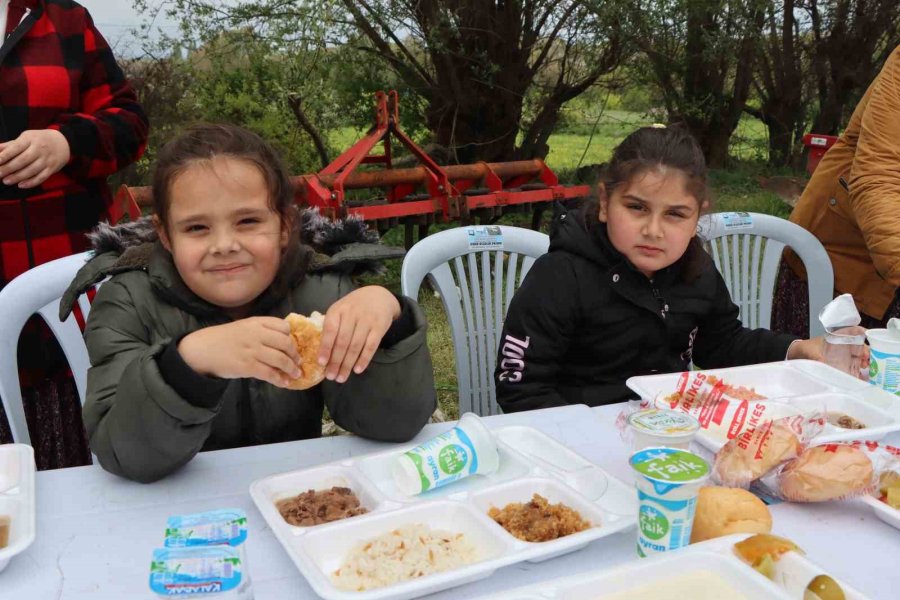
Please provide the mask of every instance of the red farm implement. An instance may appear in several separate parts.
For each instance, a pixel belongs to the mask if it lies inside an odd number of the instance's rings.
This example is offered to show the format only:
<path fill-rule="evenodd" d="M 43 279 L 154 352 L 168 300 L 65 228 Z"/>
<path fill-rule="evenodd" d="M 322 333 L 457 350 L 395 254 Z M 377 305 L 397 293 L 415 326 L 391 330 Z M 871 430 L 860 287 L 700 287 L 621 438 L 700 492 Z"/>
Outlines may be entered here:
<path fill-rule="evenodd" d="M 407 248 L 413 243 L 413 227 L 419 226 L 419 239 L 427 234 L 429 226 L 436 222 L 489 222 L 512 210 L 532 212 L 532 227 L 539 226 L 542 211 L 552 202 L 572 200 L 589 195 L 588 185 L 567 186 L 560 184 L 556 175 L 539 159 L 508 162 L 439 166 L 399 128 L 397 92 L 377 92 L 375 124 L 366 135 L 318 173 L 293 177 L 298 205 L 318 207 L 322 213 L 333 218 L 354 214 L 373 224 L 382 232 L 397 224 L 405 224 Z M 116 196 L 117 218 L 127 213 L 133 218 L 140 214 L 140 207 L 150 205 L 152 196 L 151 188 L 122 186 Z M 392 143 L 396 139 L 420 164 L 411 168 L 394 168 Z M 383 147 L 380 154 L 371 154 L 379 144 Z"/>

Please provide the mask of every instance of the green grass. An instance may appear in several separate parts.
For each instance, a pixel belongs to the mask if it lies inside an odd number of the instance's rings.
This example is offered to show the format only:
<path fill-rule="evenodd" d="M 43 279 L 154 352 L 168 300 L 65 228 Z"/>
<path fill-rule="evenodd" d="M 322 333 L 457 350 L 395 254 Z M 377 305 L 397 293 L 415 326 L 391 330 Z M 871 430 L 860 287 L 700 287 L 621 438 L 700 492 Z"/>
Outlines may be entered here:
<path fill-rule="evenodd" d="M 739 126 L 734 137 L 731 152 L 733 159 L 727 169 L 710 170 L 709 183 L 715 211 L 746 211 L 772 214 L 786 218 L 790 212 L 790 207 L 774 194 L 762 189 L 757 180 L 758 176 L 774 174 L 764 163 L 766 144 L 764 127 L 757 120 L 745 119 Z M 636 128 L 649 123 L 643 115 L 621 111 L 607 111 L 599 122 L 579 129 L 580 133 L 558 133 L 550 136 L 547 163 L 565 182 L 578 166 L 604 162 L 610 158 L 614 146 Z M 455 363 L 450 329 L 440 300 L 429 289 L 423 289 L 418 299 L 429 322 L 428 343 L 434 367 L 435 380 L 440 408 L 448 419 L 458 418 Z M 399 293 L 400 261 L 389 261 L 385 275 L 366 278 L 366 282 L 383 285 Z M 364 133 L 349 127 L 332 133 L 329 140 L 335 149 L 347 149 Z M 403 228 L 397 226 L 384 236 L 384 244 L 403 246 Z M 503 217 L 501 223 L 527 227 L 531 217 L 521 214 L 510 214 Z M 447 226 L 438 226 L 433 231 Z"/>

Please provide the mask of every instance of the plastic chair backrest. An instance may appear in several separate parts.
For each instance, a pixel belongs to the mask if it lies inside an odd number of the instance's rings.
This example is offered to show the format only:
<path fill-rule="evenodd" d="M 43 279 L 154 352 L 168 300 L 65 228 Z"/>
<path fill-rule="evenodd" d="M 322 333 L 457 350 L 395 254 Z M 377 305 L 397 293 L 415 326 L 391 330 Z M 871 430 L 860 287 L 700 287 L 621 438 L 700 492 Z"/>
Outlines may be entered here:
<path fill-rule="evenodd" d="M 422 282 L 427 276 L 441 297 L 451 330 L 456 361 L 460 414 L 470 411 L 480 415 L 499 414 L 493 375 L 503 322 L 512 297 L 537 257 L 547 252 L 549 245 L 549 236 L 532 230 L 505 226 L 468 226 L 446 230 L 429 236 L 415 244 L 408 252 L 402 264 L 401 285 L 403 295 L 416 299 Z"/>
<path fill-rule="evenodd" d="M 30 444 L 30 437 L 24 414 L 17 359 L 17 346 L 22 329 L 32 315 L 39 314 L 47 324 L 60 344 L 74 377 L 78 394 L 83 405 L 85 397 L 87 371 L 89 366 L 89 358 L 81 330 L 73 313 L 62 323 L 58 317 L 60 298 L 89 257 L 89 253 L 85 252 L 52 261 L 36 267 L 18 276 L 0 291 L 0 387 L 0 395 L 9 423 L 14 442 Z M 78 298 L 78 305 L 85 320 L 89 313 L 90 305 L 86 294 Z"/>
<path fill-rule="evenodd" d="M 783 249 L 787 245 L 800 257 L 809 276 L 809 321 L 811 337 L 823 335 L 824 329 L 818 319 L 819 312 L 833 297 L 834 278 L 832 264 L 826 251 L 817 238 L 805 229 L 787 220 L 770 215 L 744 212 L 726 212 L 703 215 L 698 225 L 698 234 L 708 245 L 708 250 L 724 280 L 733 300 L 740 309 L 740 319 L 744 326 L 752 328 L 770 328 L 773 299 L 778 269 Z"/>

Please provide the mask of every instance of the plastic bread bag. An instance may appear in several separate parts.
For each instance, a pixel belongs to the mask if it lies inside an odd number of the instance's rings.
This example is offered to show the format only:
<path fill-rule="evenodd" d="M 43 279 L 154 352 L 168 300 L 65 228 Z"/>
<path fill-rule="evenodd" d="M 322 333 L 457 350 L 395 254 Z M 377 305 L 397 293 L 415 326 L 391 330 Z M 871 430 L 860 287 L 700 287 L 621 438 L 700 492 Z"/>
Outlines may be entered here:
<path fill-rule="evenodd" d="M 856 441 L 844 443 L 831 443 L 809 447 L 797 456 L 764 476 L 758 483 L 764 492 L 791 502 L 820 502 L 846 499 L 873 493 L 879 486 L 882 476 L 900 471 L 900 449 L 867 441 Z"/>
<path fill-rule="evenodd" d="M 712 477 L 718 483 L 727 487 L 749 488 L 752 483 L 783 463 L 798 457 L 810 443 L 812 439 L 823 430 L 825 422 L 825 405 L 815 404 L 816 408 L 811 408 L 803 413 L 777 419 L 764 421 L 744 428 L 739 435 L 729 440 L 716 454 L 713 462 Z"/>
<path fill-rule="evenodd" d="M 810 403 L 801 399 L 768 399 L 751 388 L 730 385 L 720 378 L 698 371 L 681 373 L 675 392 L 664 396 L 660 394 L 653 400 L 645 403 L 661 409 L 681 410 L 695 417 L 709 437 L 720 442 L 725 442 L 737 438 L 745 429 L 754 430 L 765 422 L 817 410 L 817 406 L 811 408 Z"/>

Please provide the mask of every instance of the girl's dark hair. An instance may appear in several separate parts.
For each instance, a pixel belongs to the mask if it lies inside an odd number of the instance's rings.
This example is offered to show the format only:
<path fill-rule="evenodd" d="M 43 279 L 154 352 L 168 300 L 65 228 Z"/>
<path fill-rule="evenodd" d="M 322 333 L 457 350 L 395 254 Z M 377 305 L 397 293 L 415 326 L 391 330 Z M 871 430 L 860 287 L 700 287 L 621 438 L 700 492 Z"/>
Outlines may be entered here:
<path fill-rule="evenodd" d="M 707 170 L 704 155 L 696 140 L 688 131 L 678 126 L 662 127 L 643 127 L 628 135 L 613 151 L 613 155 L 601 174 L 600 180 L 608 197 L 619 186 L 646 172 L 662 168 L 676 169 L 683 173 L 686 179 L 687 191 L 696 198 L 702 210 L 705 203 L 708 209 L 711 200 L 707 185 Z M 691 241 L 681 261 L 684 266 L 683 277 L 689 280 L 695 278 L 701 267 L 704 249 L 696 236 Z M 585 205 L 583 217 L 589 229 L 598 225 L 599 198 L 595 197 Z"/>
<path fill-rule="evenodd" d="M 278 213 L 284 223 L 292 224 L 295 218 L 294 188 L 279 154 L 257 134 L 235 125 L 202 123 L 188 128 L 185 132 L 169 142 L 161 149 L 156 160 L 152 182 L 154 210 L 162 226 L 167 228 L 169 208 L 171 204 L 171 186 L 177 176 L 197 162 L 208 161 L 218 156 L 225 156 L 248 162 L 257 168 L 266 183 L 271 208 Z"/>
<path fill-rule="evenodd" d="M 171 202 L 171 187 L 176 177 L 194 164 L 222 156 L 244 161 L 253 165 L 262 175 L 268 190 L 269 205 L 279 216 L 283 225 L 289 229 L 289 240 L 281 259 L 282 266 L 271 286 L 278 295 L 286 294 L 290 285 L 298 282 L 296 273 L 292 282 L 287 281 L 288 275 L 283 267 L 287 265 L 297 265 L 302 273 L 306 272 L 310 259 L 309 249 L 301 243 L 299 217 L 294 200 L 294 187 L 279 153 L 258 135 L 253 132 L 235 125 L 202 123 L 190 127 L 183 133 L 166 144 L 160 151 L 155 164 L 152 182 L 154 210 L 162 227 L 168 230 L 168 215 Z"/>
<path fill-rule="evenodd" d="M 709 200 L 706 180 L 707 170 L 704 155 L 694 137 L 686 130 L 678 126 L 667 127 L 643 127 L 630 134 L 617 146 L 600 179 L 608 194 L 623 183 L 631 181 L 633 177 L 647 171 L 663 167 L 677 169 L 685 175 L 687 182 L 687 189 L 698 201 L 700 205 Z"/>

